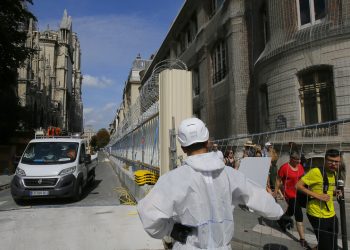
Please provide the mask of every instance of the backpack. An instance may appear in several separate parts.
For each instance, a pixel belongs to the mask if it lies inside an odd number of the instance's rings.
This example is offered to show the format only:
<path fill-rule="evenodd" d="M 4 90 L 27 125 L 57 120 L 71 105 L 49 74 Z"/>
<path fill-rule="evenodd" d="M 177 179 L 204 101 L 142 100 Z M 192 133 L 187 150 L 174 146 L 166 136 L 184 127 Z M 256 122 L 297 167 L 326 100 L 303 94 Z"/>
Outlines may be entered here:
<path fill-rule="evenodd" d="M 305 193 L 301 191 L 297 190 L 297 195 L 296 199 L 297 199 L 299 204 L 301 207 L 306 208 L 307 204 L 309 200 L 314 199 Z M 326 171 L 322 171 L 324 170 L 319 167 L 318 168 L 322 176 L 323 176 L 323 193 L 326 195 L 329 187 L 329 182 Z M 329 212 L 329 209 L 326 202 L 326 206 Z M 307 184 L 306 187 L 308 188 Z"/>

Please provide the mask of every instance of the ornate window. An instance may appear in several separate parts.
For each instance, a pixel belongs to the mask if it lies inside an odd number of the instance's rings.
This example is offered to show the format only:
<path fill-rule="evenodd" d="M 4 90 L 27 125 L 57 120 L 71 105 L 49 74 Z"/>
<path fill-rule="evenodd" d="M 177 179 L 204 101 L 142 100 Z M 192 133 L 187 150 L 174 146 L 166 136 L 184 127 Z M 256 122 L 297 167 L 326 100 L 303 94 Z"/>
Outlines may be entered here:
<path fill-rule="evenodd" d="M 332 121 L 336 119 L 335 104 L 335 100 L 333 78 L 333 72 L 331 67 L 327 66 L 323 66 L 303 71 L 298 74 L 300 86 L 299 90 L 302 113 L 302 120 L 305 125 L 319 123 L 323 122 Z"/>
<path fill-rule="evenodd" d="M 303 28 L 320 22 L 326 15 L 326 0 L 296 0 L 297 2 L 298 14 L 298 19 L 299 27 Z"/>
<path fill-rule="evenodd" d="M 216 45 L 212 51 L 212 58 L 213 78 L 213 84 L 215 84 L 219 82 L 224 79 L 227 73 L 227 46 L 225 41 L 221 41 L 216 44 Z"/>

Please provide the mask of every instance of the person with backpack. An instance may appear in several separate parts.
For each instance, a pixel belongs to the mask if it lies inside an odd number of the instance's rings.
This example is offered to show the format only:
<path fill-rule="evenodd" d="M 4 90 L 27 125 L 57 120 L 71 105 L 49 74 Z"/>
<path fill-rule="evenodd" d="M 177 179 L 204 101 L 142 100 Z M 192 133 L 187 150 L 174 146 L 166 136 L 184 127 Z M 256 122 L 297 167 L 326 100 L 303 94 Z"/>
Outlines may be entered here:
<path fill-rule="evenodd" d="M 311 225 L 312 225 L 314 232 L 318 241 L 318 245 L 313 249 L 324 250 L 337 250 L 338 248 L 337 242 L 338 228 L 338 219 L 335 212 L 332 196 L 337 193 L 336 191 L 336 173 L 338 173 L 341 162 L 341 153 L 335 149 L 328 149 L 325 154 L 325 162 L 323 167 L 316 167 L 312 169 L 304 176 L 300 179 L 296 186 L 298 190 L 302 191 L 310 197 L 307 204 L 307 216 Z"/>
<path fill-rule="evenodd" d="M 240 172 L 231 167 L 225 166 L 224 162 L 218 156 L 216 152 L 208 152 L 208 145 L 209 131 L 203 122 L 197 118 L 188 118 L 181 122 L 178 129 L 178 138 L 182 149 L 188 156 L 184 161 L 182 165 L 162 175 L 152 189 L 138 204 L 137 209 L 142 223 L 145 230 L 151 237 L 161 239 L 166 236 L 171 236 L 175 242 L 172 249 L 214 249 L 227 250 L 232 249 L 230 244 L 234 233 L 234 210 L 237 205 L 242 204 L 246 205 L 262 216 L 271 219 L 278 219 L 283 214 L 283 210 L 280 206 L 266 190 L 260 187 Z"/>
<path fill-rule="evenodd" d="M 295 216 L 296 228 L 300 238 L 299 242 L 304 249 L 310 249 L 310 248 L 305 238 L 302 207 L 297 198 L 297 193 L 296 184 L 304 174 L 304 169 L 300 162 L 300 156 L 298 152 L 293 150 L 290 154 L 290 160 L 281 166 L 278 172 L 274 194 L 276 198 L 282 183 L 282 191 L 288 206 L 287 210 L 281 218 L 281 219 L 277 221 L 283 232 L 293 227 L 293 221 L 290 216 Z"/>

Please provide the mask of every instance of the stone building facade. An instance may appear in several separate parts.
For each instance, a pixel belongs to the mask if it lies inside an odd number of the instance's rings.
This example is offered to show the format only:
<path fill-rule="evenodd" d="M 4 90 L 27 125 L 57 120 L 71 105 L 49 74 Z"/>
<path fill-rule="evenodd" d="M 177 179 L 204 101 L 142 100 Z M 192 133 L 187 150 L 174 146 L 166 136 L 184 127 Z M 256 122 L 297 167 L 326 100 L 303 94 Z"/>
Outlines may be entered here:
<path fill-rule="evenodd" d="M 118 108 L 115 116 L 113 120 L 109 126 L 109 131 L 112 136 L 117 130 L 122 130 L 129 125 L 128 120 L 133 119 L 130 117 L 130 111 L 133 110 L 131 113 L 136 113 L 136 109 L 140 109 L 140 92 L 141 80 L 145 72 L 153 60 L 149 59 L 142 59 L 140 55 L 138 55 L 133 62 L 127 79 L 124 86 L 123 93 L 122 102 Z"/>
<path fill-rule="evenodd" d="M 46 128 L 50 126 L 58 127 L 68 132 L 82 132 L 83 128 L 82 78 L 81 67 L 81 52 L 79 40 L 77 34 L 72 31 L 72 20 L 65 9 L 58 31 L 47 29 L 41 32 L 36 29 L 36 24 L 31 20 L 29 23 L 27 37 L 27 46 L 35 50 L 35 52 L 18 71 L 18 94 L 21 106 L 25 107 L 32 115 L 26 122 L 27 128 Z"/>
<path fill-rule="evenodd" d="M 151 65 L 145 76 L 145 80 L 149 77 L 152 68 L 159 62 L 166 59 L 181 59 L 192 73 L 193 79 L 193 114 L 205 121 L 211 133 L 215 139 L 224 138 L 248 133 L 247 100 L 250 87 L 250 68 L 248 38 L 248 26 L 245 13 L 246 3 L 242 0 L 201 0 L 190 0 L 185 2 L 153 60 Z"/>
<path fill-rule="evenodd" d="M 340 1 L 333 0 L 323 1 L 286 1 L 271 0 L 267 1 L 255 1 L 255 5 L 262 13 L 266 14 L 265 20 L 260 22 L 266 25 L 261 25 L 261 33 L 265 39 L 255 55 L 254 70 L 255 97 L 259 102 L 258 108 L 259 119 L 255 120 L 260 131 L 268 131 L 278 129 L 276 121 L 281 117 L 286 120 L 286 127 L 294 127 L 350 118 L 350 1 L 346 0 Z"/>
<path fill-rule="evenodd" d="M 286 123 L 285 128 L 289 128 L 332 120 L 350 118 L 349 78 L 350 74 L 349 31 L 350 1 L 324 0 L 314 1 L 284 0 L 189 0 L 184 3 L 146 73 L 143 81 L 147 80 L 156 64 L 165 59 L 181 59 L 193 73 L 193 96 L 194 114 L 205 121 L 215 139 L 225 138 L 279 129 L 276 122 L 281 119 Z M 314 80 L 306 82 L 310 77 Z M 323 85 L 322 81 L 330 82 Z M 324 104 L 314 105 L 320 102 Z M 329 102 L 331 107 L 327 109 Z"/>

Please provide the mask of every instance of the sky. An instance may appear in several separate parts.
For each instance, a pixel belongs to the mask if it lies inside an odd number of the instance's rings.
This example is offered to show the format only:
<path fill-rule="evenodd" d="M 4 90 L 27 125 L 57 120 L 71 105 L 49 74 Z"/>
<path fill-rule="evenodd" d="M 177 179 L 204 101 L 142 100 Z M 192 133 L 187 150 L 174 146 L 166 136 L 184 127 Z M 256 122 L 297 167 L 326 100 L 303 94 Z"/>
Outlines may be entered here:
<path fill-rule="evenodd" d="M 77 33 L 80 42 L 82 53 L 81 69 L 83 76 L 82 96 L 84 108 L 84 126 L 91 125 L 96 131 L 102 128 L 107 128 L 112 121 L 122 100 L 122 92 L 134 59 L 139 53 L 143 59 L 147 59 L 158 50 L 170 28 L 172 23 L 179 12 L 185 0 L 57 0 L 33 0 L 33 5 L 28 8 L 37 17 L 39 30 L 44 31 L 48 25 L 51 30 L 58 30 L 65 8 L 72 19 L 72 30 Z"/>

